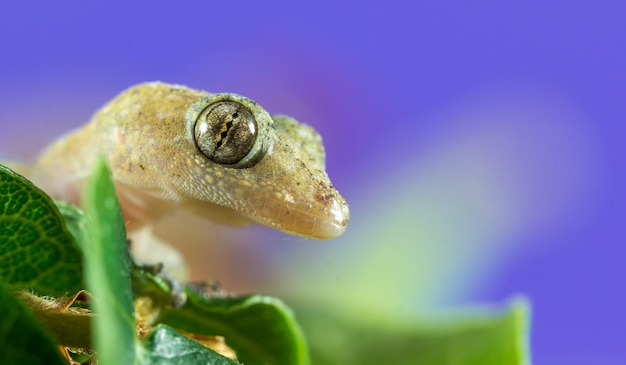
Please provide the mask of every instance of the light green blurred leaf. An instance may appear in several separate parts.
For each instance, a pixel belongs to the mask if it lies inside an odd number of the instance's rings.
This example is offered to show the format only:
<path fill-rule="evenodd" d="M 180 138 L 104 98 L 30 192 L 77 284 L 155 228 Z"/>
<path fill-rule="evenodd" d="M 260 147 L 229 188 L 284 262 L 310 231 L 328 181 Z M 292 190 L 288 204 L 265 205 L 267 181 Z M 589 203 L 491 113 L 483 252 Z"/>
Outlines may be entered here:
<path fill-rule="evenodd" d="M 359 321 L 348 320 L 335 315 L 329 315 L 333 310 L 324 310 L 322 306 L 312 310 L 308 305 L 299 310 L 301 322 L 309 338 L 313 362 L 317 365 L 337 364 L 348 365 L 390 364 L 399 365 L 420 365 L 424 364 L 451 365 L 525 365 L 530 363 L 530 355 L 528 347 L 529 325 L 529 307 L 524 299 L 516 299 L 505 310 L 467 312 L 463 311 L 463 317 L 451 315 L 446 319 L 431 320 L 426 323 L 405 323 L 396 325 L 371 325 L 372 322 L 380 322 L 373 318 L 364 318 Z"/>
<path fill-rule="evenodd" d="M 58 210 L 63 218 L 66 227 L 69 232 L 74 238 L 75 242 L 80 245 L 84 243 L 84 235 L 86 231 L 85 224 L 85 216 L 82 210 L 72 204 L 63 201 L 59 201 L 55 200 L 54 202 Z"/>
<path fill-rule="evenodd" d="M 94 322 L 94 343 L 100 365 L 134 364 L 136 360 L 138 344 L 130 276 L 130 259 L 126 242 L 126 233 L 110 173 L 102 157 L 96 164 L 91 177 L 87 181 L 82 198 L 83 209 L 86 216 L 85 224 L 86 228 L 81 245 L 85 259 L 85 276 L 87 287 L 93 298 L 92 309 L 96 316 Z"/>

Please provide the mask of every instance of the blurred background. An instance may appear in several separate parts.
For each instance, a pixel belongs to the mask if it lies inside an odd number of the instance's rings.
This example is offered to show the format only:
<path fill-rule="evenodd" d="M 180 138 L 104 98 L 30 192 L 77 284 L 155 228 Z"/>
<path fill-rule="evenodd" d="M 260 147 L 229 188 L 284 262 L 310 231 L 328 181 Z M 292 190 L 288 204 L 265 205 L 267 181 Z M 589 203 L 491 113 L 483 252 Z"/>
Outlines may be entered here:
<path fill-rule="evenodd" d="M 301 1 L 279 2 L 178 2 L 68 1 L 58 2 L 5 2 L 0 7 L 0 154 L 6 158 L 31 159 L 48 141 L 88 120 L 92 113 L 121 90 L 138 82 L 160 80 L 215 92 L 235 92 L 251 97 L 273 113 L 286 113 L 316 127 L 325 140 L 328 174 L 351 205 L 352 221 L 345 236 L 322 243 L 288 236 L 259 227 L 235 229 L 202 225 L 190 235 L 218 237 L 219 245 L 187 248 L 195 279 L 217 278 L 228 291 L 261 292 L 301 301 L 326 302 L 341 310 L 398 317 L 419 316 L 434 310 L 477 303 L 500 303 L 517 294 L 527 295 L 533 305 L 532 352 L 536 364 L 616 364 L 626 362 L 624 335 L 626 204 L 625 184 L 626 124 L 626 5 L 622 2 L 529 1 L 520 3 L 491 1 L 423 2 L 406 1 L 366 2 Z"/>

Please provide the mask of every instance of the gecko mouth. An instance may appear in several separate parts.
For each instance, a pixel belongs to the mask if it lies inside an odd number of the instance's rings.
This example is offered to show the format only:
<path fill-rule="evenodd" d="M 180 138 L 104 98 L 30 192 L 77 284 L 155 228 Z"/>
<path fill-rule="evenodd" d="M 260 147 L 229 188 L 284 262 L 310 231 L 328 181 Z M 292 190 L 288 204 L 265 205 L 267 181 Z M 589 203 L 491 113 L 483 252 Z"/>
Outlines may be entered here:
<path fill-rule="evenodd" d="M 319 239 L 329 239 L 337 237 L 344 233 L 346 229 L 350 218 L 349 207 L 347 203 L 339 194 L 330 198 L 326 198 L 322 207 L 307 206 L 271 199 L 264 202 L 262 208 L 249 215 L 249 218 L 259 223 L 267 225 L 286 233 L 298 235 L 304 237 Z"/>

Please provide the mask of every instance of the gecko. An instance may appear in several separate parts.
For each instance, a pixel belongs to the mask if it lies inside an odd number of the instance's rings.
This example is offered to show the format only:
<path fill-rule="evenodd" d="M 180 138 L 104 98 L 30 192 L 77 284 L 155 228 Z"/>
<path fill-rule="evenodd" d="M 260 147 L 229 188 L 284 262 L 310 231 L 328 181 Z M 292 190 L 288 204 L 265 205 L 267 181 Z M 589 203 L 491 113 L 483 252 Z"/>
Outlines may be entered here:
<path fill-rule="evenodd" d="M 129 235 L 150 229 L 163 217 L 177 210 L 187 210 L 212 221 L 234 225 L 258 223 L 289 234 L 316 239 L 329 239 L 341 235 L 346 229 L 350 214 L 348 204 L 332 184 L 325 170 L 325 153 L 320 135 L 311 127 L 285 115 L 271 115 L 257 103 L 245 97 L 230 93 L 212 93 L 160 82 L 149 82 L 130 87 L 98 110 L 84 126 L 62 137 L 43 150 L 33 166 L 27 170 L 26 176 L 54 198 L 79 204 L 81 188 L 99 154 L 104 155 L 110 169 Z"/>

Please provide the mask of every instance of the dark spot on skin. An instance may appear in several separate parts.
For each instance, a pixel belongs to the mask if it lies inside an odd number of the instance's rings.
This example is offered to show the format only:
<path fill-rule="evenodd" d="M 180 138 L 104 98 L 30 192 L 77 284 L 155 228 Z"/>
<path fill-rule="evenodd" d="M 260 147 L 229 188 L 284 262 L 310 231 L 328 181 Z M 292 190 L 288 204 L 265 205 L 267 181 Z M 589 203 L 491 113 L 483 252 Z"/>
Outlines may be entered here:
<path fill-rule="evenodd" d="M 316 193 L 315 198 L 318 202 L 325 203 L 329 202 L 333 197 L 332 195 L 322 194 L 317 194 Z"/>
<path fill-rule="evenodd" d="M 332 188 L 333 187 L 328 187 L 330 186 L 324 184 L 323 182 L 319 182 L 318 185 L 319 185 L 319 189 L 322 190 L 331 190 L 328 188 Z"/>
<path fill-rule="evenodd" d="M 141 164 L 138 166 L 143 170 L 145 170 L 145 167 Z"/>

